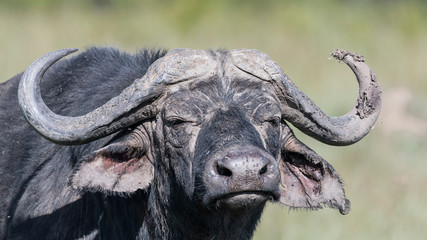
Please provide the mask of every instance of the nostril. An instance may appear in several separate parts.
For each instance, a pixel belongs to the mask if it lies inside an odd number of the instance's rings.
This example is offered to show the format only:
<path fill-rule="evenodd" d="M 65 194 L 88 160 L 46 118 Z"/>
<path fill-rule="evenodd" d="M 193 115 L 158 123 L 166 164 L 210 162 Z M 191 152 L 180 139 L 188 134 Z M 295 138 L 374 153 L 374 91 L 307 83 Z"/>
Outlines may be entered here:
<path fill-rule="evenodd" d="M 232 175 L 232 171 L 225 167 L 221 166 L 217 163 L 216 168 L 218 174 L 222 176 L 231 177 Z"/>
<path fill-rule="evenodd" d="M 260 175 L 262 175 L 267 172 L 267 165 L 264 166 L 264 167 L 260 169 L 259 174 Z"/>

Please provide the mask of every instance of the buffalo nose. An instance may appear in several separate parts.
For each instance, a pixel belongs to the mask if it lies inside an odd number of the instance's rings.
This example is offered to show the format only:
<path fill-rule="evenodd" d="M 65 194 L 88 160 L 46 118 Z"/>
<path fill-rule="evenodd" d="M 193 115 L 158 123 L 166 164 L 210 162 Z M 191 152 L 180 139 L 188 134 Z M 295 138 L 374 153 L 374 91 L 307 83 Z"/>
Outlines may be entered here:
<path fill-rule="evenodd" d="M 239 178 L 253 178 L 257 179 L 268 172 L 271 161 L 268 157 L 262 155 L 258 150 L 247 151 L 237 150 L 229 152 L 222 158 L 218 160 L 216 166 L 216 170 L 217 174 L 224 177 Z"/>

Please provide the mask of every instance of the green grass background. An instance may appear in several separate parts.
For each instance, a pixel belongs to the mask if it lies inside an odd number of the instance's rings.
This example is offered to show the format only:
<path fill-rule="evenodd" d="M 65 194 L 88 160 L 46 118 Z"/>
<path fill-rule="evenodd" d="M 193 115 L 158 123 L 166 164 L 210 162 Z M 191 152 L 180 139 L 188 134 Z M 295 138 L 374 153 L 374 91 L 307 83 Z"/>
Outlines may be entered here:
<path fill-rule="evenodd" d="M 94 0 L 55 1 L 51 0 L 0 0 L 0 82 L 5 81 L 24 69 L 36 58 L 52 50 L 68 47 L 77 47 L 83 50 L 91 45 L 114 46 L 132 53 L 143 47 L 215 49 L 220 48 L 254 48 L 263 51 L 279 63 L 298 86 L 331 116 L 345 114 L 354 104 L 357 97 L 357 83 L 352 73 L 345 65 L 329 59 L 329 53 L 336 48 L 342 48 L 364 54 L 368 64 L 376 71 L 384 92 L 391 93 L 396 89 L 404 89 L 412 98 L 392 117 L 397 107 L 388 107 L 371 133 L 357 144 L 346 147 L 326 146 L 298 132 L 297 136 L 331 163 L 340 173 L 344 180 L 347 196 L 352 202 L 352 211 L 344 217 L 334 210 L 326 209 L 315 211 L 292 211 L 277 204 L 269 204 L 253 239 L 427 239 L 427 134 L 423 124 L 427 124 L 427 1 L 369 0 L 282 1 L 276 0 L 207 0 L 203 1 L 187 0 L 178 1 Z M 385 105 L 401 98 L 401 94 L 389 94 L 384 100 Z M 415 123 L 407 119 L 417 119 Z"/>

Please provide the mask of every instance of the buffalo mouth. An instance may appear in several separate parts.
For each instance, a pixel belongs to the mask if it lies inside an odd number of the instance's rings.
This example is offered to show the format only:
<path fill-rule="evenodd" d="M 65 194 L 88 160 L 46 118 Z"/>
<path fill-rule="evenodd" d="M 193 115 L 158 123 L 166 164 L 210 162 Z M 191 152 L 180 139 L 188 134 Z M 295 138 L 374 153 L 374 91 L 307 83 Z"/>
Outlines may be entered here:
<path fill-rule="evenodd" d="M 275 193 L 266 191 L 241 191 L 235 192 L 225 194 L 218 197 L 213 201 L 214 205 L 220 208 L 225 208 L 230 210 L 234 210 L 253 209 L 258 207 L 262 205 L 269 200 L 274 201 L 278 199 Z"/>

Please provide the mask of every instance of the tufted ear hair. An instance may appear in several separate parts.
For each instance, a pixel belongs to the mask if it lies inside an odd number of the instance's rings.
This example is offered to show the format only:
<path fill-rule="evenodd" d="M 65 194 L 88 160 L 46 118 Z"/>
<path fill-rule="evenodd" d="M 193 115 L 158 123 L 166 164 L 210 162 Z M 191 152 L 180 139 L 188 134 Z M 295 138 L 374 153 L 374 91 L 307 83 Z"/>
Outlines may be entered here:
<path fill-rule="evenodd" d="M 104 147 L 98 150 L 93 152 L 84 158 L 77 166 L 71 179 L 71 183 L 72 187 L 86 191 L 99 192 L 103 192 L 111 194 L 130 194 L 140 189 L 144 189 L 148 187 L 152 181 L 154 168 L 153 165 L 153 159 L 151 154 L 146 135 L 142 134 L 141 129 L 137 129 L 130 132 Z"/>
<path fill-rule="evenodd" d="M 279 164 L 279 168 L 281 176 L 280 202 L 285 205 L 295 208 L 320 209 L 324 206 L 339 209 L 341 214 L 347 214 L 350 210 L 350 201 L 345 196 L 345 192 L 342 185 L 342 181 L 339 175 L 329 163 L 295 137 L 291 129 L 285 123 L 283 124 L 282 137 L 283 143 L 282 147 L 281 160 Z"/>

